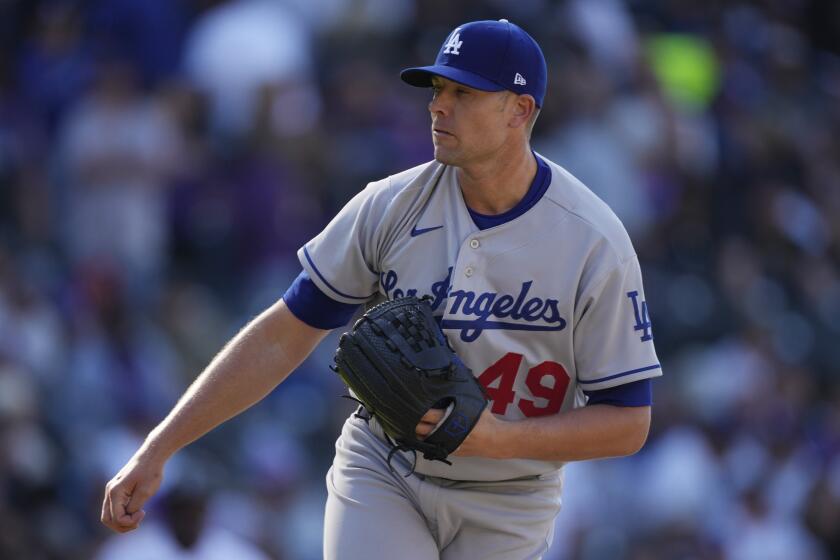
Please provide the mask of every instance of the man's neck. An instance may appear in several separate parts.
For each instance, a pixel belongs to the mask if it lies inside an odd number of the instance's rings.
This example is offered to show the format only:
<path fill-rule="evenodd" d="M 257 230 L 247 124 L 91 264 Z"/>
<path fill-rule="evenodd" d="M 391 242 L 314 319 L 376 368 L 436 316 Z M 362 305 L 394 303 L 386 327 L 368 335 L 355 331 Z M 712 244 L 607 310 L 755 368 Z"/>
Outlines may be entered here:
<path fill-rule="evenodd" d="M 524 149 L 477 164 L 458 168 L 457 175 L 466 205 L 473 211 L 486 215 L 497 215 L 512 209 L 527 193 L 537 172 L 537 162 L 528 145 Z"/>

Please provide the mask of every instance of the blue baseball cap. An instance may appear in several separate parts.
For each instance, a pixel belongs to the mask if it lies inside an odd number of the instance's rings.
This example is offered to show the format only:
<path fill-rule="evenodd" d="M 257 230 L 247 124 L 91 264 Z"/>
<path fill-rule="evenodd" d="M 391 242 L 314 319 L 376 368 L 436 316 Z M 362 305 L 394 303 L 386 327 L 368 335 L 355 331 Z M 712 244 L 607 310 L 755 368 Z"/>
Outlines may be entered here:
<path fill-rule="evenodd" d="M 545 96 L 547 81 L 547 67 L 542 51 L 534 39 L 521 28 L 505 19 L 496 21 L 492 20 L 469 22 L 454 29 L 444 42 L 433 65 L 406 69 L 401 72 L 401 79 L 412 86 L 430 88 L 432 76 L 438 75 L 479 90 L 490 91 L 509 90 L 518 94 L 529 94 L 533 96 L 537 106 L 541 107 Z"/>

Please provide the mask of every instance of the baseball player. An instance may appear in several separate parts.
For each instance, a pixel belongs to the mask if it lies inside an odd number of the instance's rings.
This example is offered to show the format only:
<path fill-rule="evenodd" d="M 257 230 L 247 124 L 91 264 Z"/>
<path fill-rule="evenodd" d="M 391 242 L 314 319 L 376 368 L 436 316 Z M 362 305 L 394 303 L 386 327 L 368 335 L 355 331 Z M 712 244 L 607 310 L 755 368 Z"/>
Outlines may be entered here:
<path fill-rule="evenodd" d="M 636 255 L 623 226 L 607 206 L 565 170 L 531 150 L 529 136 L 546 94 L 546 64 L 539 45 L 523 30 L 507 20 L 469 22 L 451 31 L 432 66 L 405 69 L 400 76 L 410 85 L 431 88 L 430 113 L 435 160 L 368 185 L 298 254 L 304 271 L 281 299 L 254 320 L 222 350 L 106 489 L 101 521 L 116 531 L 134 530 L 144 515 L 142 505 L 159 487 L 164 463 L 177 450 L 264 397 L 295 368 L 330 330 L 344 325 L 360 307 L 408 295 L 427 296 L 451 346 L 486 389 L 491 402 L 448 464 L 399 451 L 388 463 L 391 446 L 375 418 L 357 413 L 346 420 L 327 479 L 324 556 L 329 559 L 501 559 L 540 558 L 550 545 L 554 518 L 559 510 L 564 462 L 632 454 L 645 443 L 650 422 L 651 378 L 661 375 Z M 443 419 L 444 411 L 432 408 L 417 426 L 418 437 L 428 436 Z"/>

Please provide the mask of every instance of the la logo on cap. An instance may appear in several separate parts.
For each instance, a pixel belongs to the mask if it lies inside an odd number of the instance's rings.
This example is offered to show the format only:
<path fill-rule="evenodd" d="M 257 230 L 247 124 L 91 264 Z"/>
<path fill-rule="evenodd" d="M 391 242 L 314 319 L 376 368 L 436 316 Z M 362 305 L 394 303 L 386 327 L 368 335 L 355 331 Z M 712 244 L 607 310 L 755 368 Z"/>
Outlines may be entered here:
<path fill-rule="evenodd" d="M 460 55 L 459 50 L 463 43 L 460 39 L 460 28 L 456 28 L 451 36 L 449 40 L 445 45 L 444 49 L 443 54 L 449 54 Z"/>

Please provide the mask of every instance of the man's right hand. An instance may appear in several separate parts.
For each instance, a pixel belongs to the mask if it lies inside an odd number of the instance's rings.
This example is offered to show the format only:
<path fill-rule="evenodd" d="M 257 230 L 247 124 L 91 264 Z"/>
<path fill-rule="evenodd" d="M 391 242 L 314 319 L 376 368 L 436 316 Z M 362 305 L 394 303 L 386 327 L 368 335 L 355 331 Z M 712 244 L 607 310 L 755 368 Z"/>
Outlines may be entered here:
<path fill-rule="evenodd" d="M 281 299 L 249 323 L 218 354 L 193 383 L 162 422 L 150 434 L 143 445 L 111 481 L 106 485 L 101 517 L 102 523 L 115 532 L 123 533 L 136 529 L 145 515 L 142 505 L 159 490 L 166 461 L 179 450 L 265 397 L 295 368 L 305 359 L 329 331 L 312 327 L 295 316 Z"/>
<path fill-rule="evenodd" d="M 145 502 L 158 491 L 163 478 L 163 469 L 165 461 L 158 460 L 142 455 L 136 455 L 106 484 L 101 517 L 102 523 L 110 529 L 116 532 L 123 533 L 136 529 L 145 516 L 145 511 L 141 509 Z"/>

